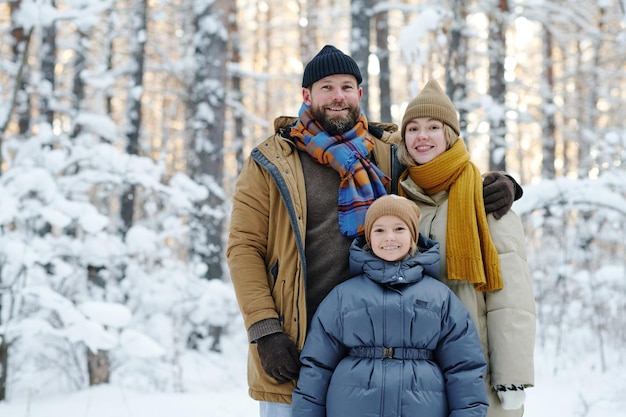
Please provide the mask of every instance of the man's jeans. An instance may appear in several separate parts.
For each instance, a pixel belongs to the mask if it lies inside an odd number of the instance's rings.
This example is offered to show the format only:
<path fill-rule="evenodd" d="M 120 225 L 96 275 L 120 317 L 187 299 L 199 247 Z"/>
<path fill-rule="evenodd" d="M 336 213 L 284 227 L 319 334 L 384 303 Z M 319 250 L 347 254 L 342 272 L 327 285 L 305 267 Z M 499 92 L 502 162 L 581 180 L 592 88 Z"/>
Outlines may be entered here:
<path fill-rule="evenodd" d="M 291 404 L 285 404 L 281 403 L 260 401 L 260 417 L 291 417 L 292 415 L 291 408 L 292 410 Z"/>

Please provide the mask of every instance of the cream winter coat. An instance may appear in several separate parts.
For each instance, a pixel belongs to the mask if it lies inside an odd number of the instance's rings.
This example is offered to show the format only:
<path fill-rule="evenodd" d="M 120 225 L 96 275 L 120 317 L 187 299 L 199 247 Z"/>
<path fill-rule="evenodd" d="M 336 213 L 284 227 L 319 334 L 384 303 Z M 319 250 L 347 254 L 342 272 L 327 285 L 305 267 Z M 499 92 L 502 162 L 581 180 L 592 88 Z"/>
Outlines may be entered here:
<path fill-rule="evenodd" d="M 487 216 L 491 236 L 499 255 L 503 281 L 503 289 L 491 292 L 476 292 L 471 282 L 447 280 L 446 263 L 446 233 L 448 202 L 448 190 L 429 196 L 409 178 L 401 182 L 401 186 L 406 193 L 406 197 L 416 202 L 422 211 L 419 228 L 421 233 L 440 243 L 441 261 L 440 280 L 446 283 L 462 301 L 469 311 L 478 330 L 487 363 L 487 372 L 485 378 L 490 404 L 488 417 L 517 417 L 523 415 L 523 407 L 518 410 L 503 410 L 493 386 L 503 384 L 514 384 L 529 387 L 534 385 L 534 349 L 536 320 L 534 295 L 532 281 L 526 258 L 525 239 L 521 223 L 517 215 L 511 210 L 498 221 L 491 215 Z"/>

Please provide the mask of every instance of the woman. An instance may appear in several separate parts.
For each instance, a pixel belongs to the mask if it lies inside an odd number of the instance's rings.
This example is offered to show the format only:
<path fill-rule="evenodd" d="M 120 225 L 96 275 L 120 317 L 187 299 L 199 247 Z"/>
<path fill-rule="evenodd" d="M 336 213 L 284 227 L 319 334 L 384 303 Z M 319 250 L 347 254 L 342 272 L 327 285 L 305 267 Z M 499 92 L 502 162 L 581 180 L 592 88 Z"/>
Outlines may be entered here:
<path fill-rule="evenodd" d="M 485 216 L 481 175 L 473 163 L 462 139 L 456 109 L 435 80 L 428 82 L 418 96 L 409 103 L 402 120 L 398 157 L 407 168 L 400 178 L 398 192 L 416 203 L 422 212 L 419 229 L 422 233 L 440 243 L 441 259 L 439 279 L 448 285 L 467 307 L 477 328 L 488 367 L 485 379 L 490 404 L 488 417 L 507 417 L 522 416 L 526 389 L 534 384 L 534 371 L 535 307 L 531 276 L 526 259 L 525 242 L 521 222 L 514 212 L 510 211 L 497 220 L 490 214 Z"/>

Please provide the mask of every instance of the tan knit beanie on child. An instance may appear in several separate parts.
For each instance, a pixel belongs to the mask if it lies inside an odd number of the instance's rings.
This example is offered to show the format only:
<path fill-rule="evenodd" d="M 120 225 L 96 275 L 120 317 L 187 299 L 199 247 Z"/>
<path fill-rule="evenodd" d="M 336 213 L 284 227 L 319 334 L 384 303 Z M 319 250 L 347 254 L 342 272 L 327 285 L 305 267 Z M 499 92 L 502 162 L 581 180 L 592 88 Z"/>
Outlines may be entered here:
<path fill-rule="evenodd" d="M 417 205 L 413 202 L 404 197 L 396 195 L 387 195 L 379 198 L 370 206 L 366 214 L 364 229 L 366 242 L 369 244 L 371 231 L 374 223 L 378 218 L 387 215 L 396 216 L 406 223 L 411 234 L 413 243 L 417 242 L 419 230 L 419 220 L 421 215 L 421 211 Z"/>
<path fill-rule="evenodd" d="M 403 116 L 401 132 L 404 137 L 407 124 L 415 118 L 426 117 L 437 119 L 448 125 L 459 135 L 460 131 L 457 112 L 451 100 L 444 92 L 435 80 L 430 80 L 418 95 L 409 103 Z"/>

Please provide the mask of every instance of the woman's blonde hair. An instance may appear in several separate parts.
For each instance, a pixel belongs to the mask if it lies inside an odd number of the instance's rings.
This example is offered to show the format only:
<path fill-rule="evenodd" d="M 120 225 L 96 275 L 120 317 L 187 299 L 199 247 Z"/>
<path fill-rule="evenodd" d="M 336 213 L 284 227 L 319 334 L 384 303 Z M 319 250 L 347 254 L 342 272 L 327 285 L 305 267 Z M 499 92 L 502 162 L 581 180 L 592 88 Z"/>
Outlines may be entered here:
<path fill-rule="evenodd" d="M 417 166 L 417 164 L 411 156 L 408 151 L 406 144 L 405 138 L 406 137 L 402 136 L 402 140 L 398 142 L 398 147 L 397 156 L 399 161 L 404 165 L 408 167 L 413 166 Z M 447 149 L 449 149 L 459 137 L 458 136 L 454 129 L 442 121 L 444 129 L 444 133 L 447 144 Z"/>

